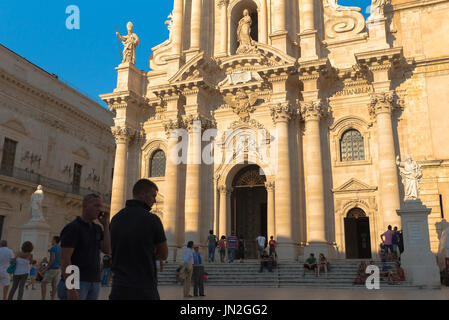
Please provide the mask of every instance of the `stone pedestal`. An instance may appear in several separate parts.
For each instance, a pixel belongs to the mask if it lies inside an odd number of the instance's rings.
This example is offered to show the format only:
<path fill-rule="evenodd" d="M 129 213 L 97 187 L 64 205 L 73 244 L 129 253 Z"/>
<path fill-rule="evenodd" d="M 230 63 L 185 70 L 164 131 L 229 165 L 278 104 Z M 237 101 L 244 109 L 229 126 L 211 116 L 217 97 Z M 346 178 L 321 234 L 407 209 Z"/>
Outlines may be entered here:
<path fill-rule="evenodd" d="M 33 252 L 32 252 L 34 260 L 39 261 L 44 257 L 49 257 L 48 251 L 50 244 L 50 226 L 44 221 L 34 221 L 32 220 L 27 223 L 21 227 L 22 233 L 20 247 L 24 242 L 29 241 L 33 244 L 34 248 Z"/>
<path fill-rule="evenodd" d="M 441 287 L 440 274 L 435 254 L 431 253 L 430 246 L 428 219 L 431 210 L 422 204 L 421 200 L 415 200 L 405 201 L 405 205 L 402 209 L 396 211 L 402 220 L 403 235 L 405 252 L 401 256 L 401 262 L 406 274 L 407 281 L 411 281 L 413 285 L 429 287 Z"/>
<path fill-rule="evenodd" d="M 141 70 L 137 69 L 135 65 L 128 63 L 124 63 L 119 65 L 116 69 L 118 74 L 117 81 L 117 88 L 113 91 L 115 92 L 128 91 L 132 91 L 136 93 L 142 93 L 142 79 L 143 75 Z"/>

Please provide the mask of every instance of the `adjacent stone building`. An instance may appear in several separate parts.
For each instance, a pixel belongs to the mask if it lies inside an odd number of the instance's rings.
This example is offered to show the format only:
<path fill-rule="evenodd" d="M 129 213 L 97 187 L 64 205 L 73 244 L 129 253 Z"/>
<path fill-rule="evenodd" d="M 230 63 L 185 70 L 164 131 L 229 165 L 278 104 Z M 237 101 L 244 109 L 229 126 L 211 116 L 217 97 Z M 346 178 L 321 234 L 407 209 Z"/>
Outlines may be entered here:
<path fill-rule="evenodd" d="M 247 239 L 248 257 L 255 257 L 255 237 L 262 234 L 278 239 L 280 259 L 295 259 L 311 252 L 322 253 L 338 259 L 376 257 L 380 244 L 380 236 L 389 225 L 401 227 L 401 221 L 396 212 L 402 205 L 404 194 L 397 167 L 397 159 L 411 155 L 424 167 L 420 198 L 432 211 L 429 222 L 432 250 L 437 251 L 439 226 L 449 209 L 449 89 L 449 52 L 445 43 L 449 43 L 449 25 L 445 19 L 449 14 L 449 0 L 373 0 L 369 19 L 365 21 L 360 8 L 340 6 L 335 0 L 174 0 L 174 9 L 167 22 L 170 32 L 169 40 L 152 49 L 149 71 L 138 70 L 129 58 L 119 65 L 117 89 L 101 97 L 115 113 L 114 132 L 117 144 L 111 211 L 116 213 L 130 195 L 132 184 L 141 177 L 151 178 L 160 186 L 160 195 L 154 212 L 163 218 L 172 260 L 176 260 L 186 242 L 192 240 L 204 246 L 210 228 L 219 236 L 234 233 Z M 214 163 L 202 161 L 210 140 L 206 133 L 217 128 L 213 147 Z M 133 57 L 139 38 L 131 33 L 124 41 L 126 57 Z M 170 160 L 179 156 L 178 142 L 182 139 L 188 146 L 182 149 L 184 160 L 179 165 Z"/>
<path fill-rule="evenodd" d="M 44 217 L 50 228 L 50 236 L 59 235 L 63 227 L 81 213 L 82 197 L 90 193 L 97 193 L 103 195 L 105 206 L 109 207 L 112 181 L 112 170 L 114 162 L 115 146 L 110 130 L 113 116 L 111 112 L 92 100 L 59 80 L 57 76 L 49 73 L 4 47 L 0 47 L 0 238 L 8 241 L 8 246 L 16 251 L 20 249 L 24 225 L 31 220 L 32 216 L 30 200 L 38 185 L 43 185 L 44 198 L 41 205 Z M 35 244 L 41 247 L 49 246 L 50 242 Z"/>

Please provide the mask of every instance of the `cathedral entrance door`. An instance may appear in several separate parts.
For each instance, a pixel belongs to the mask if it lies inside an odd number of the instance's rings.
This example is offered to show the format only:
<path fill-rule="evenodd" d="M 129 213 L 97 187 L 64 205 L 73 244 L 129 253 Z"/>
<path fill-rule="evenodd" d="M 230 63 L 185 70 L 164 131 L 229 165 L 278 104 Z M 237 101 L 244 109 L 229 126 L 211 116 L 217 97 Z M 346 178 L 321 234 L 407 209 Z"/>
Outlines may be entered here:
<path fill-rule="evenodd" d="M 250 165 L 241 170 L 234 178 L 232 200 L 232 229 L 237 237 L 243 236 L 246 244 L 245 259 L 258 259 L 256 243 L 256 238 L 261 235 L 267 237 L 267 193 L 265 185 L 266 177 L 260 174 L 260 168 L 256 165 Z M 236 257 L 239 257 L 238 252 Z"/>
<path fill-rule="evenodd" d="M 366 215 L 364 211 L 358 208 L 355 208 L 350 211 L 345 219 L 345 228 L 346 250 L 346 259 L 372 259 L 370 236 L 370 230 L 369 219 Z"/>

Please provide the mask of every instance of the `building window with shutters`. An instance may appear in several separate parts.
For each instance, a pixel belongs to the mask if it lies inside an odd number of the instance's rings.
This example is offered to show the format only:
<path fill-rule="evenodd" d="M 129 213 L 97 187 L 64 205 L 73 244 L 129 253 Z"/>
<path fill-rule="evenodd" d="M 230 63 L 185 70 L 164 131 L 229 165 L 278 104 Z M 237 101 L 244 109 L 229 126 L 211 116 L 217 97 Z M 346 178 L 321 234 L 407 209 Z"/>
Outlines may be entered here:
<path fill-rule="evenodd" d="M 364 139 L 361 133 L 354 129 L 350 129 L 343 134 L 340 143 L 340 150 L 341 162 L 357 161 L 361 161 L 365 160 L 365 154 Z"/>
<path fill-rule="evenodd" d="M 149 177 L 152 178 L 163 177 L 165 176 L 166 164 L 166 157 L 165 153 L 161 150 L 156 150 L 153 154 L 150 159 L 149 170 Z"/>

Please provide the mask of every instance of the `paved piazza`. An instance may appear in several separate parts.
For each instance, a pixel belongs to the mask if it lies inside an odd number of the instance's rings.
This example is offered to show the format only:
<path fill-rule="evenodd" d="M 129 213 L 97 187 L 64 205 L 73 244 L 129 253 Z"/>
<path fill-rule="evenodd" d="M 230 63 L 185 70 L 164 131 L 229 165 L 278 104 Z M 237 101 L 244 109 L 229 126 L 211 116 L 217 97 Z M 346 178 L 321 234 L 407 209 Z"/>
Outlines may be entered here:
<path fill-rule="evenodd" d="M 355 300 L 353 299 L 362 300 L 449 300 L 449 288 L 435 289 L 430 290 L 393 288 L 382 289 L 378 291 L 370 291 L 364 288 L 342 289 L 288 288 L 265 288 L 237 287 L 233 288 L 225 287 L 206 287 L 206 297 L 200 299 L 196 298 L 187 299 L 186 301 L 228 300 Z M 183 286 L 165 286 L 159 288 L 160 295 L 162 300 L 183 300 Z M 40 300 L 40 289 L 38 290 L 26 290 L 24 296 L 25 300 Z M 110 288 L 102 288 L 100 296 L 100 300 L 107 300 L 109 294 Z"/>

